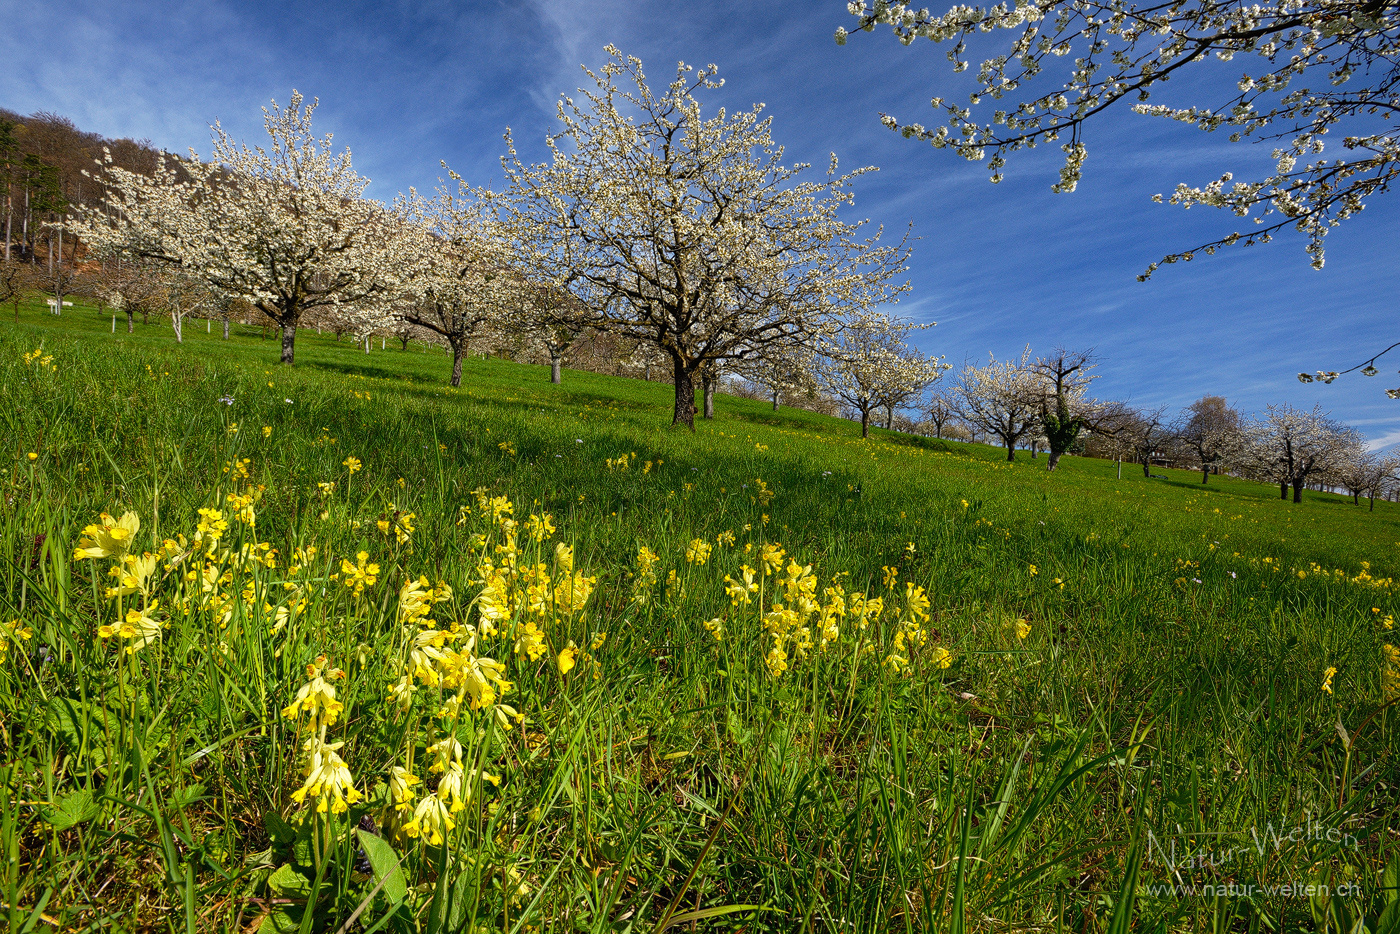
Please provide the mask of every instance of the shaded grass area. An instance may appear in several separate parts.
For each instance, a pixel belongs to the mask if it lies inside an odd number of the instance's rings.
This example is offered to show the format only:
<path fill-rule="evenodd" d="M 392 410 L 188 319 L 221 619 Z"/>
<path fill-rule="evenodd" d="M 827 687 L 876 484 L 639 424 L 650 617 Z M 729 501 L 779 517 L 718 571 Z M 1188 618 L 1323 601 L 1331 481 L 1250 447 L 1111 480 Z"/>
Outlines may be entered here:
<path fill-rule="evenodd" d="M 187 321 L 185 346 L 155 323 L 127 336 L 87 306 L 53 317 L 34 304 L 0 341 L 0 385 L 5 386 L 3 622 L 13 618 L 34 634 L 8 640 L 3 770 L 10 792 L 0 836 L 12 859 L 1 882 L 14 923 L 208 929 L 260 921 L 270 930 L 337 930 L 353 914 L 389 930 L 654 930 L 677 919 L 711 930 L 1293 929 L 1375 927 L 1392 898 L 1381 873 L 1395 859 L 1396 712 L 1383 706 L 1400 512 L 1384 502 L 1372 514 L 1327 494 L 1283 504 L 1269 486 L 1170 470 L 1166 481 L 1072 457 L 1054 474 L 995 449 L 874 432 L 863 442 L 856 424 L 725 396 L 693 435 L 667 429 L 671 387 L 570 371 L 553 387 L 547 368 L 473 358 L 457 391 L 444 385 L 451 361 L 428 347 L 364 351 L 303 331 L 294 369 L 276 367 L 277 342 L 237 328 L 228 343 Z M 482 583 L 503 566 L 543 567 L 559 588 L 558 541 L 572 545 L 574 569 L 596 579 L 582 609 L 533 615 L 521 603 L 477 649 L 507 665 L 518 722 L 499 723 L 488 707 L 439 716 L 452 688 L 422 682 L 407 710 L 387 698 L 408 656 L 400 585 L 420 574 L 453 590 L 432 612 L 440 631 L 482 629 Z M 272 566 L 186 550 L 153 595 L 167 610 L 160 639 L 128 656 L 97 634 L 117 616 L 102 561 L 72 561 L 82 530 L 102 512 L 139 515 L 138 551 L 185 535 L 250 487 L 262 486 L 253 529 L 231 520 L 225 545 L 276 548 Z M 298 805 L 307 722 L 282 716 L 320 654 L 348 673 L 336 686 L 346 712 L 330 729 L 364 799 L 339 816 Z M 418 774 L 415 802 L 444 793 L 429 750 L 448 735 L 460 741 L 472 790 L 441 844 L 404 834 L 386 783 L 395 764 Z M 770 612 L 808 565 L 817 581 L 807 647 Z M 381 570 L 359 595 L 343 583 L 362 550 Z M 499 495 L 512 503 L 520 556 L 505 553 L 508 531 L 489 503 Z M 1326 899 L 1241 888 L 1297 883 L 1330 886 Z M 511 635 L 537 621 L 544 651 L 534 659 Z M 528 515 L 549 516 L 558 531 L 534 543 L 525 533 Z M 747 566 L 758 571 L 747 603 L 726 592 Z M 819 618 L 835 606 L 838 587 L 844 608 L 824 646 Z M 788 559 L 763 576 L 761 553 L 776 543 Z M 182 581 L 197 559 L 223 582 Z M 860 622 L 855 593 L 885 601 Z M 557 660 L 572 639 L 579 654 L 567 673 Z M 781 643 L 789 668 L 774 676 L 772 649 Z M 639 548 L 658 555 L 648 583 Z M 925 619 L 910 584 L 928 594 Z"/>

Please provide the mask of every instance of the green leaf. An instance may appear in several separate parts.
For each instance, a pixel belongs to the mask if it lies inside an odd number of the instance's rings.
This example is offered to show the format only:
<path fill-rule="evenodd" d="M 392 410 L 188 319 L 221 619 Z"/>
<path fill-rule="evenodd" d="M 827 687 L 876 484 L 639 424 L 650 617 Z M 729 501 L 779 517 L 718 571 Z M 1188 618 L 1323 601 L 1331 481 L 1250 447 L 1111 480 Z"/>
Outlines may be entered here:
<path fill-rule="evenodd" d="M 311 891 L 311 882 L 290 864 L 285 864 L 274 872 L 268 880 L 269 889 L 278 897 L 305 899 L 309 898 Z"/>
<path fill-rule="evenodd" d="M 1394 905 L 1400 901 L 1400 856 L 1395 856 L 1390 860 L 1382 874 L 1382 887 L 1384 894 L 1384 900 L 1387 905 Z"/>
<path fill-rule="evenodd" d="M 407 892 L 406 879 L 401 867 L 401 860 L 389 843 L 381 838 L 362 829 L 357 829 L 356 833 L 373 870 L 374 876 L 377 883 L 382 880 L 382 890 L 392 904 L 397 905 L 403 901 Z"/>
<path fill-rule="evenodd" d="M 169 803 L 176 808 L 183 810 L 199 800 L 203 800 L 205 788 L 203 784 L 197 783 L 189 787 L 177 789 L 169 796 Z"/>
<path fill-rule="evenodd" d="M 99 809 L 93 799 L 91 791 L 84 788 L 62 797 L 54 804 L 46 804 L 41 807 L 41 816 L 56 830 L 66 830 L 98 815 Z"/>
<path fill-rule="evenodd" d="M 276 846 L 287 846 L 294 842 L 297 836 L 297 829 L 290 824 L 274 811 L 269 811 L 264 814 L 264 824 L 270 839 Z"/>

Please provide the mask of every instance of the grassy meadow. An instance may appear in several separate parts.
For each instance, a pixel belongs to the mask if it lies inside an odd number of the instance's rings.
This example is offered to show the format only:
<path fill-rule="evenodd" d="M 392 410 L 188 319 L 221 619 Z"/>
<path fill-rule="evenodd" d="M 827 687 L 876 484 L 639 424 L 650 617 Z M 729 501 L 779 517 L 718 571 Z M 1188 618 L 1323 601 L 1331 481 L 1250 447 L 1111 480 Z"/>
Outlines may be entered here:
<path fill-rule="evenodd" d="M 239 327 L 228 342 L 191 320 L 178 347 L 166 322 L 125 327 L 80 302 L 55 318 L 34 300 L 1 329 L 0 722 L 0 908 L 13 931 L 880 931 L 1400 931 L 1400 725 L 1397 596 L 1400 507 L 1311 493 L 1296 507 L 1264 485 L 1176 470 L 1148 480 L 1137 467 L 1069 457 L 1053 475 L 1024 454 L 898 435 L 726 395 L 694 434 L 669 429 L 670 386 L 569 371 L 556 387 L 544 367 L 473 358 L 453 391 L 445 353 L 421 346 L 364 350 L 303 330 L 294 369 L 277 366 L 278 342 Z"/>

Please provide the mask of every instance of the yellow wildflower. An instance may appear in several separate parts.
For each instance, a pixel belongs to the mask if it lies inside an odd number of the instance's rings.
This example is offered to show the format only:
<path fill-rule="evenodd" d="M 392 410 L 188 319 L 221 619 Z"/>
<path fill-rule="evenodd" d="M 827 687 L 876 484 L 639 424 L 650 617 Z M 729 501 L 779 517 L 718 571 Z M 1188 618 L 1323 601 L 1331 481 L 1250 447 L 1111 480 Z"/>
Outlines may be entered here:
<path fill-rule="evenodd" d="M 83 536 L 74 552 L 74 560 L 106 558 L 119 559 L 129 551 L 133 540 L 140 527 L 140 520 L 134 512 L 127 511 L 118 521 L 106 513 L 101 514 L 100 523 L 86 526 L 82 531 Z"/>
<path fill-rule="evenodd" d="M 352 456 L 348 456 L 341 464 L 347 468 L 349 474 L 352 475 L 362 469 L 362 462 L 356 457 Z"/>
<path fill-rule="evenodd" d="M 1329 694 L 1333 694 L 1332 685 L 1333 679 L 1338 670 L 1335 666 L 1329 666 L 1325 671 L 1321 691 Z"/>
<path fill-rule="evenodd" d="M 685 551 L 685 556 L 687 563 L 704 566 L 708 561 L 713 547 L 703 539 L 696 538 L 691 540 Z"/>
<path fill-rule="evenodd" d="M 575 666 L 578 649 L 573 640 L 569 640 L 567 646 L 559 652 L 557 659 L 558 667 L 561 675 L 567 675 Z"/>

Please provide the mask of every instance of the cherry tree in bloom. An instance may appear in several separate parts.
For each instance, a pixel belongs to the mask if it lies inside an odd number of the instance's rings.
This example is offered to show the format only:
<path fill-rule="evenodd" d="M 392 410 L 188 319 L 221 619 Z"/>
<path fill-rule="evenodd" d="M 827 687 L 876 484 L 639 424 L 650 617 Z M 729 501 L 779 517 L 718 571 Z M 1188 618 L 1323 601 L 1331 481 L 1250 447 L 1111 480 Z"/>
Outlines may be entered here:
<path fill-rule="evenodd" d="M 1063 139 L 1064 162 L 1055 191 L 1070 192 L 1078 185 L 1086 155 L 1085 126 L 1095 115 L 1116 106 L 1193 125 L 1204 131 L 1224 130 L 1232 141 L 1251 139 L 1273 145 L 1274 169 L 1263 177 L 1239 181 L 1229 174 L 1198 188 L 1181 183 L 1170 197 L 1172 204 L 1222 207 L 1253 223 L 1196 247 L 1163 257 L 1162 263 L 1185 261 L 1228 245 L 1262 243 L 1289 225 L 1304 233 L 1313 267 L 1323 267 L 1325 234 L 1400 178 L 1400 131 L 1396 63 L 1400 55 L 1400 9 L 1386 0 L 1269 0 L 1263 2 L 1188 0 L 1166 4 L 1108 0 L 1021 0 L 984 7 L 955 6 L 941 15 L 901 2 L 855 0 L 847 5 L 861 31 L 889 25 L 906 46 L 920 37 L 946 44 L 955 73 L 969 68 L 968 44 L 986 45 L 978 34 L 1004 31 L 1009 35 L 977 71 L 977 85 L 966 103 L 932 98 L 942 126 L 930 128 L 881 115 L 886 126 L 976 161 L 987 160 L 993 182 L 1000 181 L 1008 154 Z M 1169 79 L 1187 74 L 1200 103 L 1177 108 L 1149 100 Z M 1239 55 L 1250 63 L 1233 73 L 1210 58 L 1227 63 Z M 836 40 L 843 45 L 849 34 L 841 27 Z M 1148 278 L 1159 266 L 1153 262 L 1140 278 Z"/>
<path fill-rule="evenodd" d="M 463 358 L 471 342 L 487 336 L 510 316 L 518 303 L 523 280 L 511 263 L 511 250 L 486 193 L 471 188 L 456 173 L 450 173 L 459 189 L 440 188 L 435 198 L 426 200 L 413 191 L 405 208 L 418 232 L 419 270 L 410 287 L 411 299 L 397 307 L 399 321 L 431 331 L 446 341 L 453 358 L 450 385 L 460 386 Z"/>
<path fill-rule="evenodd" d="M 1301 410 L 1286 404 L 1269 406 L 1265 415 L 1248 424 L 1244 432 L 1245 443 L 1239 463 L 1246 473 L 1260 480 L 1279 484 L 1281 498 L 1286 498 L 1291 486 L 1295 503 L 1302 502 L 1302 489 L 1309 478 L 1324 475 L 1339 468 L 1362 442 L 1355 432 L 1329 418 L 1317 407 L 1311 410 Z"/>
<path fill-rule="evenodd" d="M 696 379 L 709 364 L 759 355 L 772 345 L 810 344 L 833 331 L 841 314 L 894 299 L 907 285 L 894 282 L 906 270 L 907 246 L 880 246 L 879 235 L 860 237 L 864 222 L 842 221 L 838 211 L 852 203 L 851 182 L 869 168 L 838 175 L 835 158 L 824 181 L 798 181 L 808 165 L 784 166 L 761 109 L 704 117 L 696 93 L 721 87 L 714 65 L 697 70 L 680 63 L 674 80 L 657 94 L 647 85 L 640 61 L 608 46 L 609 61 L 596 73 L 585 70 L 596 86 L 579 101 L 564 97 L 557 108 L 562 130 L 548 139 L 551 161 L 534 166 L 521 162 L 507 132 L 506 197 L 521 259 L 578 298 L 589 326 L 651 344 L 671 362 L 675 391 L 673 423 L 694 427 Z"/>
<path fill-rule="evenodd" d="M 307 311 L 372 303 L 400 292 L 413 273 L 413 253 L 404 219 L 382 204 L 362 197 L 369 180 L 353 171 L 350 151 L 332 152 L 330 135 L 314 137 L 310 123 L 316 103 L 304 105 L 302 96 L 294 91 L 287 108 L 264 108 L 264 122 L 270 141 L 267 149 L 237 143 L 216 123 L 213 127 L 213 153 L 207 164 L 192 152 L 189 161 L 162 157 L 153 175 L 142 175 L 116 167 L 108 154 L 99 179 L 111 192 L 107 211 L 95 208 L 76 216 L 71 225 L 98 255 L 123 255 L 166 263 L 221 293 L 243 299 L 273 319 L 282 328 L 282 363 L 293 364 L 296 327 Z"/>
<path fill-rule="evenodd" d="M 975 429 L 997 437 L 1006 449 L 1008 462 L 1014 460 L 1016 446 L 1021 440 L 1040 428 L 1040 378 L 1032 367 L 1031 352 L 1028 346 L 1019 360 L 1009 360 L 998 363 L 992 355 L 986 367 L 964 366 L 954 396 L 961 419 Z"/>
<path fill-rule="evenodd" d="M 801 346 L 775 346 L 767 349 L 760 355 L 744 360 L 735 367 L 736 372 L 749 382 L 762 387 L 768 392 L 774 412 L 779 410 L 781 398 L 816 387 L 816 356 L 810 348 Z"/>
<path fill-rule="evenodd" d="M 892 409 L 905 404 L 933 384 L 948 367 L 938 358 L 928 358 L 908 346 L 905 340 L 911 331 L 924 329 L 932 325 L 918 325 L 867 312 L 845 325 L 836 337 L 826 342 L 817 366 L 818 380 L 825 391 L 859 413 L 863 438 L 868 437 L 871 413 L 881 408 Z"/>

